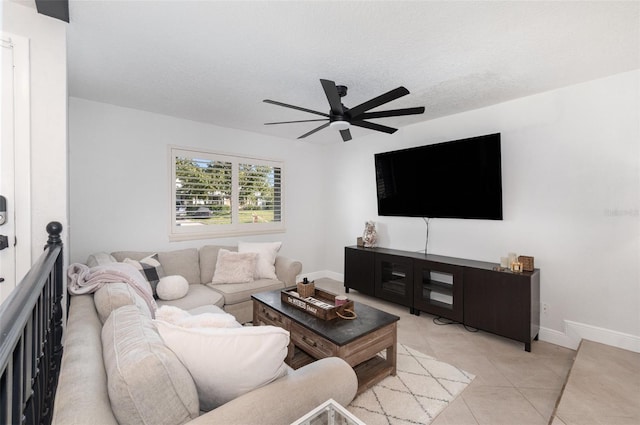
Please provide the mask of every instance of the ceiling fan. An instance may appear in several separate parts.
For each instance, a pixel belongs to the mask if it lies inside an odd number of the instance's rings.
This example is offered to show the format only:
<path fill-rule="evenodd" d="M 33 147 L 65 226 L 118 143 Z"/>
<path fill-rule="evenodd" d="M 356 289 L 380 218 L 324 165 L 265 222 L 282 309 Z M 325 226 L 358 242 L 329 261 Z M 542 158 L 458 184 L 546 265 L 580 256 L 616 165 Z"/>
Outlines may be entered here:
<path fill-rule="evenodd" d="M 351 125 L 392 134 L 398 129 L 370 122 L 364 120 L 424 113 L 425 107 L 419 107 L 371 112 L 367 111 L 409 94 L 408 90 L 402 86 L 374 98 L 352 108 L 348 108 L 343 105 L 340 99 L 347 95 L 347 86 L 336 85 L 334 81 L 320 79 L 321 83 L 330 106 L 329 114 L 267 99 L 263 100 L 264 102 L 315 114 L 327 118 L 292 121 L 264 123 L 267 125 L 272 125 L 304 122 L 327 121 L 326 123 L 302 135 L 298 139 L 304 138 L 327 127 L 333 128 L 340 131 L 343 141 L 347 141 L 352 139 L 349 129 Z"/>

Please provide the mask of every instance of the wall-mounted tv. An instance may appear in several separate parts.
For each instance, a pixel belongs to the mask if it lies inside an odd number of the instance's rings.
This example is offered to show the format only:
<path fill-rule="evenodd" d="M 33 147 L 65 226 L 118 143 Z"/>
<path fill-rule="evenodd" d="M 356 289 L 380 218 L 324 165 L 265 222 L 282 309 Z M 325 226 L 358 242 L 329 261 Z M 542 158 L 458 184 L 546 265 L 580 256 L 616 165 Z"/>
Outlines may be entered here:
<path fill-rule="evenodd" d="M 503 216 L 502 204 L 501 140 L 500 133 L 481 136 L 383 153 L 375 154 L 378 212 L 379 216 L 392 216 L 502 220 Z"/>

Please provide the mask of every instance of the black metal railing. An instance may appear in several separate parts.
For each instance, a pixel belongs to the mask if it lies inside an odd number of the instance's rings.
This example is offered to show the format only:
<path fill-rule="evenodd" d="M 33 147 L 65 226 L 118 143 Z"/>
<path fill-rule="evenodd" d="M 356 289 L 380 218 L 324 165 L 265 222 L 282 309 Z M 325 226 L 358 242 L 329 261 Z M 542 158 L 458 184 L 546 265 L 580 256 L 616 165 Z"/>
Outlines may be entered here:
<path fill-rule="evenodd" d="M 62 225 L 57 222 L 52 222 L 47 225 L 48 239 L 44 252 L 20 283 L 0 306 L 0 424 L 50 424 L 62 353 L 62 328 L 63 322 L 62 301 L 64 285 L 63 280 L 63 265 L 62 242 L 60 236 Z"/>

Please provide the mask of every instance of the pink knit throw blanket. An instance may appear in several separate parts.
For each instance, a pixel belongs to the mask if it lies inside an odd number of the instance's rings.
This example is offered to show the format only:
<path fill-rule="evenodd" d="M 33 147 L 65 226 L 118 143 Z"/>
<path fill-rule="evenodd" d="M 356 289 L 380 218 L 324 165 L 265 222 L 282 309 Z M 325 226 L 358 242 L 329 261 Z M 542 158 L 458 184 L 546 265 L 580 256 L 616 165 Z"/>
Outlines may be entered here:
<path fill-rule="evenodd" d="M 138 270 L 130 264 L 120 262 L 97 266 L 92 268 L 80 263 L 71 264 L 68 269 L 68 292 L 73 295 L 81 295 L 95 292 L 101 287 L 106 284 L 120 282 L 130 285 L 143 299 L 147 304 L 153 316 L 158 307 L 154 299 L 150 284 L 146 281 Z"/>

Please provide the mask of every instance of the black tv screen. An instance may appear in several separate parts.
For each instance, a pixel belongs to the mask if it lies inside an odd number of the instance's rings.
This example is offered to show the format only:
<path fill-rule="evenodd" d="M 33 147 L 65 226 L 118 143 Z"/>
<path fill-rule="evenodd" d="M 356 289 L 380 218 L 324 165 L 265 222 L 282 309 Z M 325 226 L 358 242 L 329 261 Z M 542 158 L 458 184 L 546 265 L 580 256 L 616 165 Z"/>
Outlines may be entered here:
<path fill-rule="evenodd" d="M 434 218 L 456 218 L 502 220 L 501 138 L 499 133 L 383 153 L 375 154 L 378 212 L 379 216 L 400 216 Z"/>

